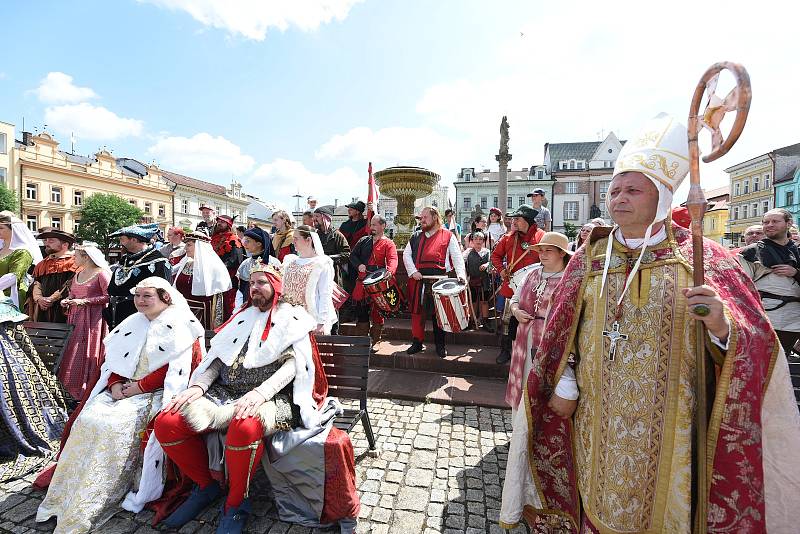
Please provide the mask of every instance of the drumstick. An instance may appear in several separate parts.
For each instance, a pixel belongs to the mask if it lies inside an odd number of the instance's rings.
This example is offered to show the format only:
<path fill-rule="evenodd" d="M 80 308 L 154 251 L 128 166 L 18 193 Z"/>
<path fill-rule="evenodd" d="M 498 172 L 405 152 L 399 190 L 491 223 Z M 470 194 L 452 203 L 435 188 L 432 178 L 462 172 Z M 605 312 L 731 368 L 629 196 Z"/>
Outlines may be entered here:
<path fill-rule="evenodd" d="M 473 302 L 471 294 L 470 279 L 468 275 L 467 280 L 467 287 L 466 289 L 468 294 L 468 298 L 469 310 L 475 323 L 475 329 L 478 330 L 477 318 L 475 314 L 473 306 Z"/>
<path fill-rule="evenodd" d="M 424 280 L 439 280 L 449 278 L 449 276 L 445 275 L 423 275 L 422 278 Z"/>

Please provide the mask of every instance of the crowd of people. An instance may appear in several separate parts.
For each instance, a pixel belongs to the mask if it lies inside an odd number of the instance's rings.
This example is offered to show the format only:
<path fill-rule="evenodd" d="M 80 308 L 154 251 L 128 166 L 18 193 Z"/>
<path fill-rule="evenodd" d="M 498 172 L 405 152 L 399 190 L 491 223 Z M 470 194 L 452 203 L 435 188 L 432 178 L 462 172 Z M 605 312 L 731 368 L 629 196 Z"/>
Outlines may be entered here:
<path fill-rule="evenodd" d="M 111 267 L 100 249 L 90 243 L 77 244 L 73 234 L 50 228 L 35 236 L 12 213 L 0 213 L 0 286 L 6 292 L 0 300 L 0 350 L 4 358 L 0 386 L 0 482 L 38 473 L 35 486 L 48 492 L 37 511 L 36 521 L 56 520 L 55 532 L 87 532 L 97 530 L 120 509 L 137 512 L 147 506 L 155 510 L 154 522 L 179 529 L 226 491 L 217 532 L 241 532 L 252 512 L 248 487 L 262 460 L 281 515 L 308 526 L 337 524 L 343 532 L 354 532 L 359 503 L 356 491 L 353 450 L 347 434 L 333 427 L 333 420 L 344 408 L 327 394 L 327 380 L 313 335 L 334 332 L 339 321 L 335 301 L 348 281 L 350 245 L 342 232 L 332 227 L 330 208 L 319 207 L 310 226 L 298 225 L 286 211 L 275 211 L 273 234 L 257 227 L 237 228 L 231 218 L 206 209 L 196 229 L 169 228 L 162 243 L 157 224 L 124 226 L 113 233 L 123 253 Z M 42 361 L 21 322 L 28 320 L 75 325 L 60 360 L 50 367 Z M 354 216 L 350 240 L 364 242 L 369 229 Z M 372 220 L 373 233 L 383 232 L 386 222 L 380 216 Z M 308 486 L 310 477 L 318 486 L 298 494 L 292 488 Z M 206 332 L 216 331 L 206 351 Z"/>
<path fill-rule="evenodd" d="M 800 338 L 800 254 L 790 212 L 778 208 L 763 214 L 762 225 L 747 228 L 744 248 L 732 251 L 704 241 L 705 286 L 692 287 L 692 236 L 685 210 L 672 210 L 672 195 L 689 170 L 685 127 L 661 115 L 620 153 L 607 194 L 612 226 L 597 218 L 582 226 L 574 241 L 554 230 L 543 190 L 533 189 L 530 203 L 506 214 L 496 208 L 476 217 L 463 235 L 452 211 L 425 206 L 402 257 L 408 283 L 397 286 L 398 249 L 385 234 L 387 221 L 360 200 L 348 205 L 348 220 L 335 229 L 331 206 L 312 206 L 299 225 L 287 211 L 275 211 L 272 229 L 236 227 L 232 218 L 203 207 L 203 221 L 193 230 L 170 227 L 162 243 L 156 224 L 131 225 L 112 233 L 124 253 L 112 267 L 98 248 L 56 228 L 33 235 L 14 214 L 0 211 L 0 352 L 4 363 L 0 381 L 0 482 L 39 472 L 36 485 L 47 492 L 35 519 L 57 518 L 56 532 L 86 532 L 101 527 L 120 507 L 137 513 L 147 505 L 155 511 L 154 522 L 178 530 L 224 494 L 217 532 L 241 532 L 253 511 L 248 489 L 255 469 L 264 464 L 280 512 L 308 526 L 338 524 L 344 533 L 354 531 L 359 507 L 350 439 L 331 425 L 341 406 L 327 395 L 327 381 L 314 336 L 337 333 L 346 318 L 378 348 L 385 320 L 404 300 L 411 317 L 410 356 L 424 350 L 426 322 L 431 319 L 437 356 L 444 357 L 454 311 L 440 312 L 435 284 L 454 278 L 468 300 L 474 328 L 494 332 L 501 338 L 497 364 L 510 364 L 505 399 L 512 411 L 513 427 L 502 499 L 501 526 L 511 528 L 524 519 L 531 525 L 569 525 L 573 532 L 688 532 L 692 530 L 694 381 L 695 346 L 705 346 L 715 367 L 709 431 L 709 530 L 786 532 L 800 486 L 800 470 L 794 456 L 800 441 L 800 420 L 786 364 Z M 53 370 L 44 365 L 21 323 L 26 319 L 75 325 L 61 359 Z M 674 163 L 655 168 L 642 164 L 660 158 Z M 695 322 L 703 322 L 705 339 L 696 338 Z M 206 351 L 206 331 L 216 331 Z"/>

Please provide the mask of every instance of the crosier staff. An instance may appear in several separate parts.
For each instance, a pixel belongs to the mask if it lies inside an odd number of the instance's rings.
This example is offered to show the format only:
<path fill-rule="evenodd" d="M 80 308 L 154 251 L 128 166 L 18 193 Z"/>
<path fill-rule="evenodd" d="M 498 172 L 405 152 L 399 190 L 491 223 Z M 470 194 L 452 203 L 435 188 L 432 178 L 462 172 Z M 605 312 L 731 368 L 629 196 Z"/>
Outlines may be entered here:
<path fill-rule="evenodd" d="M 749 75 L 742 65 L 729 62 L 719 62 L 711 66 L 702 76 L 695 90 L 691 104 L 688 122 L 688 142 L 690 165 L 690 187 L 686 205 L 692 220 L 691 227 L 693 246 L 693 282 L 695 287 L 704 286 L 703 229 L 703 219 L 707 204 L 700 182 L 698 134 L 704 129 L 711 132 L 712 152 L 702 158 L 707 164 L 726 154 L 738 139 L 744 127 L 749 110 L 752 94 Z M 695 532 L 702 534 L 707 532 L 708 517 L 707 502 L 710 485 L 707 461 L 707 428 L 709 416 L 709 397 L 713 400 L 713 374 L 708 374 L 709 360 L 704 347 L 705 329 L 703 321 L 696 321 L 696 340 L 695 349 L 697 406 L 695 412 L 696 421 L 695 448 L 696 466 L 694 490 L 695 512 Z M 720 73 L 726 70 L 733 75 L 736 85 L 723 99 L 715 93 Z M 736 117 L 727 138 L 723 136 L 719 125 L 728 112 L 736 112 Z M 693 307 L 693 312 L 700 316 L 707 316 L 711 311 L 707 305 L 701 304 Z M 700 113 L 701 100 L 708 94 L 705 109 Z"/>

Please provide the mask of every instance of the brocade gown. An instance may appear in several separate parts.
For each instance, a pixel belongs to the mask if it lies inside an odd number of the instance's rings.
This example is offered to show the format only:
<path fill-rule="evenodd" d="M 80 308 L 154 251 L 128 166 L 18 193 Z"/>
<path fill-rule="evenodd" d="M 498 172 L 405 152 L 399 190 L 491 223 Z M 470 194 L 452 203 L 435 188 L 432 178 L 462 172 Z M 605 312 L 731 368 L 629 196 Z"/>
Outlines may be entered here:
<path fill-rule="evenodd" d="M 58 450 L 60 437 L 67 419 L 67 405 L 60 384 L 45 366 L 21 323 L 27 317 L 16 309 L 8 298 L 0 297 L 0 482 L 22 477 L 40 469 L 51 459 Z"/>

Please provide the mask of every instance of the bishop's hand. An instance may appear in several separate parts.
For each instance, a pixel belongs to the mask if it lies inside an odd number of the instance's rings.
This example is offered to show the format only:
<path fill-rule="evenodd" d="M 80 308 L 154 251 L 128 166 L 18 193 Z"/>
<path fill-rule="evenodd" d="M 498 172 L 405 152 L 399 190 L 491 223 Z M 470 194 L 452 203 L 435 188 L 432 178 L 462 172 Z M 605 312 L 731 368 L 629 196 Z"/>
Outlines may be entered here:
<path fill-rule="evenodd" d="M 726 343 L 729 335 L 730 326 L 724 315 L 724 304 L 721 298 L 716 291 L 707 285 L 691 288 L 684 288 L 682 291 L 687 300 L 689 316 L 693 319 L 703 321 L 707 330 L 723 343 Z M 694 312 L 694 307 L 702 304 L 707 307 L 708 313 L 702 316 Z"/>
<path fill-rule="evenodd" d="M 576 409 L 578 400 L 570 400 L 564 399 L 553 393 L 547 405 L 561 418 L 570 418 Z"/>

